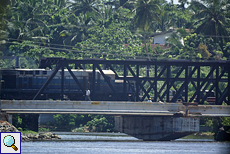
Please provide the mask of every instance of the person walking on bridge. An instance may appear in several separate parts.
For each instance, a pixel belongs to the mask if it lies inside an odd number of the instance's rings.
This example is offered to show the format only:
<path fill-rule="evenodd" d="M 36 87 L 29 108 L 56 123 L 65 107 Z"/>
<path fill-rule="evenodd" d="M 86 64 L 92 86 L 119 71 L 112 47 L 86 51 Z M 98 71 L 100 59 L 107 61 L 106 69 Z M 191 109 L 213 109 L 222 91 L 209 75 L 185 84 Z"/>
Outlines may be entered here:
<path fill-rule="evenodd" d="M 88 89 L 86 90 L 85 101 L 91 101 L 90 94 L 90 90 Z"/>
<path fill-rule="evenodd" d="M 152 102 L 152 100 L 150 96 L 147 102 Z"/>

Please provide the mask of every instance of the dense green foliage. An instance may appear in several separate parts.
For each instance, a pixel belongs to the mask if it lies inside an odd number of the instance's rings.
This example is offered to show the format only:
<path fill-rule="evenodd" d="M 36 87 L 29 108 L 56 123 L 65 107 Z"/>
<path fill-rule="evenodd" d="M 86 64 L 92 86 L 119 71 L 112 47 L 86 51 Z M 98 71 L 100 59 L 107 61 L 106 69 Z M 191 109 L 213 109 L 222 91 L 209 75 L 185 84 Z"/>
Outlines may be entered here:
<path fill-rule="evenodd" d="M 24 58 L 21 67 L 37 68 L 39 57 L 62 57 L 75 59 L 90 58 L 123 59 L 133 59 L 144 58 L 150 60 L 158 58 L 186 59 L 223 60 L 230 58 L 230 0 L 204 0 L 200 1 L 196 0 L 191 1 L 185 0 L 179 0 L 180 4 L 175 4 L 162 0 L 63 0 L 0 0 L 0 56 L 16 56 L 27 57 L 34 60 L 35 64 Z M 111 127 L 108 123 L 109 120 L 100 116 L 91 117 L 87 116 L 69 115 L 64 116 L 56 115 L 55 118 L 58 122 L 57 125 L 70 125 L 75 127 L 86 126 L 97 131 L 109 131 Z M 160 31 L 166 31 L 172 29 L 175 31 L 167 40 L 166 49 L 161 48 L 160 46 L 153 49 L 149 46 L 153 43 L 153 38 L 154 34 Z M 13 67 L 12 62 L 0 59 L 0 68 Z M 102 124 L 104 128 L 99 129 Z M 227 124 L 229 122 L 223 122 L 223 124 Z"/>
<path fill-rule="evenodd" d="M 128 1 L 106 0 L 101 1 L 93 0 L 20 0 L 9 1 L 8 3 L 1 1 L 0 11 L 1 27 L 0 50 L 2 56 L 16 56 L 29 57 L 33 59 L 37 62 L 40 57 L 64 57 L 78 59 L 85 58 L 130 59 L 145 58 L 152 59 L 156 57 L 160 58 L 189 59 L 224 59 L 229 58 L 229 40 L 230 25 L 229 0 L 217 0 L 211 1 L 207 0 L 190 2 L 186 0 L 182 0 L 179 4 L 175 4 L 162 0 L 132 0 Z M 156 48 L 154 52 L 148 45 L 153 43 L 152 37 L 154 33 L 161 31 L 166 31 L 173 28 L 178 30 L 168 39 L 168 49 Z M 207 48 L 200 52 L 200 47 Z M 179 40 L 184 39 L 184 44 Z M 2 60 L 1 64 L 2 68 L 4 64 Z"/>
<path fill-rule="evenodd" d="M 58 114 L 54 115 L 55 122 L 53 125 L 54 130 L 58 131 L 62 130 L 63 131 L 70 130 L 78 132 L 83 132 L 87 131 L 92 132 L 113 132 L 114 130 L 114 120 L 113 116 L 95 115 L 83 115 L 69 114 L 59 115 L 61 114 Z M 76 128 L 78 129 L 75 129 Z"/>

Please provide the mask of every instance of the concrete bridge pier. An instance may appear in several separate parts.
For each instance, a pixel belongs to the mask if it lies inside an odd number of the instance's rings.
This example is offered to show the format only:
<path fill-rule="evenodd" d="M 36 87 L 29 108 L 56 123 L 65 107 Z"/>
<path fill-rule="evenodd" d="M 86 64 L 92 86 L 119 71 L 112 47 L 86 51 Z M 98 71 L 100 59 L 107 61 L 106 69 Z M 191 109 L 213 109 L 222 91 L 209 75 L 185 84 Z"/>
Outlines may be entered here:
<path fill-rule="evenodd" d="M 148 141 L 158 141 L 162 140 L 167 141 L 177 139 L 199 131 L 199 118 L 193 117 L 180 117 L 158 116 L 116 116 L 115 119 L 115 128 L 116 130 L 127 134 L 135 137 L 139 139 L 142 139 Z"/>

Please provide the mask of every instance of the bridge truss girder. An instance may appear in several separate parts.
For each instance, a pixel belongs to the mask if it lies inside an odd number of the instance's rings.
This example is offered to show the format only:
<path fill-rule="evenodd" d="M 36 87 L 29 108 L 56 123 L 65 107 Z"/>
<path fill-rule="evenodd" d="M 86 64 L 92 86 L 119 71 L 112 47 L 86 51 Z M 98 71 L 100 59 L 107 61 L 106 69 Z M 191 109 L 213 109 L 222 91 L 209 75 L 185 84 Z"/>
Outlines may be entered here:
<path fill-rule="evenodd" d="M 202 105 L 211 95 L 214 90 L 215 95 L 211 97 L 218 105 L 224 102 L 229 104 L 230 100 L 230 61 L 219 61 L 197 62 L 182 60 L 147 61 L 143 60 L 113 60 L 95 59 L 73 60 L 62 58 L 45 58 L 40 60 L 39 68 L 45 68 L 55 66 L 53 73 L 34 98 L 35 99 L 46 87 L 58 71 L 60 68 L 63 73 L 66 67 L 75 81 L 82 91 L 83 94 L 84 90 L 78 80 L 71 71 L 71 68 L 88 69 L 92 69 L 91 90 L 93 100 L 96 89 L 95 82 L 96 70 L 98 70 L 116 97 L 120 98 L 116 90 L 110 82 L 110 79 L 103 73 L 102 69 L 112 70 L 115 74 L 115 78 L 118 80 L 123 80 L 123 94 L 127 94 L 127 101 L 129 96 L 130 91 L 127 91 L 127 86 L 131 87 L 132 96 L 135 101 L 143 101 L 152 96 L 153 101 L 172 102 L 176 102 L 180 100 L 184 102 L 197 102 Z M 64 93 L 64 73 L 62 75 L 61 97 Z"/>

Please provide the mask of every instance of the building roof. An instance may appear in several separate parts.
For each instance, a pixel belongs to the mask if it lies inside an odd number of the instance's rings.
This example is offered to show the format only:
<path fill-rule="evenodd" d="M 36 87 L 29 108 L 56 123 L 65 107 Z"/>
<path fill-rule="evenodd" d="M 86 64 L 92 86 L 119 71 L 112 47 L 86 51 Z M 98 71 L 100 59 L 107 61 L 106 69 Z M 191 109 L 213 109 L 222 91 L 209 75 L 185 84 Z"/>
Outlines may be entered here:
<path fill-rule="evenodd" d="M 172 28 L 174 29 L 170 29 L 166 31 L 162 32 L 157 32 L 150 37 L 152 37 L 165 34 L 174 32 L 175 31 L 181 28 Z M 192 30 L 188 29 L 185 29 L 186 32 L 190 32 Z"/>

